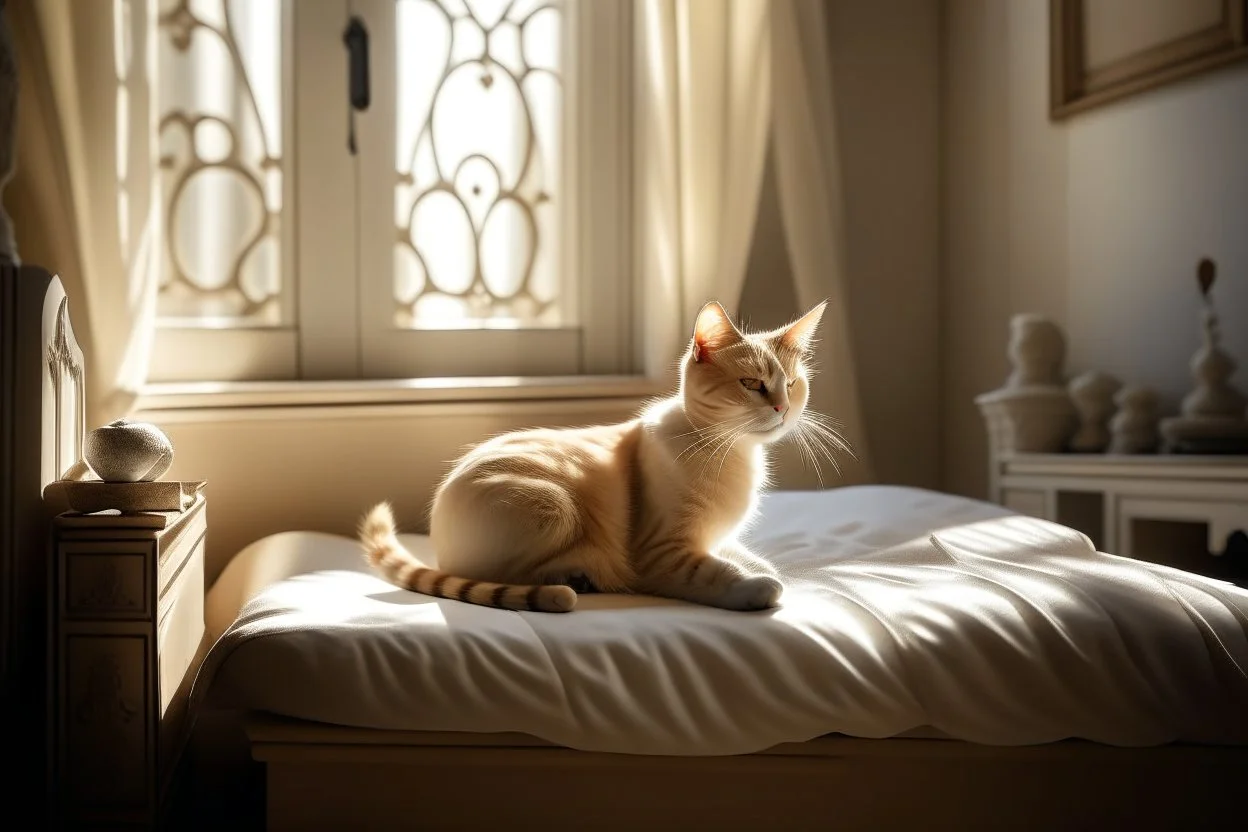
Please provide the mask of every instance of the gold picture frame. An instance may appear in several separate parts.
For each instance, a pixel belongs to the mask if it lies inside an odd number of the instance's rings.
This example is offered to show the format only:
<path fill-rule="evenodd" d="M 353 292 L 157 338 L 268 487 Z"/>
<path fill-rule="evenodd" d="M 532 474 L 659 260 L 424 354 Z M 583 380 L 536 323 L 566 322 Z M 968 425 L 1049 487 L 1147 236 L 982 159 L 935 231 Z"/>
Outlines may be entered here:
<path fill-rule="evenodd" d="M 1050 0 L 1051 118 L 1055 120 L 1186 77 L 1248 58 L 1248 0 Z"/>

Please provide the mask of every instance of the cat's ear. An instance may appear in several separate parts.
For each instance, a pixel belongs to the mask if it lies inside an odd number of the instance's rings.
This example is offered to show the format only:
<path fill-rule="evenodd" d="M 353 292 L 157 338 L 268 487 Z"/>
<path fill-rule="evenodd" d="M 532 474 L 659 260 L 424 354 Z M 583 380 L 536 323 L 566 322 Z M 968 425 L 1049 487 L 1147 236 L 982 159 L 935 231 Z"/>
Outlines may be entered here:
<path fill-rule="evenodd" d="M 692 348 L 695 362 L 705 361 L 718 350 L 741 340 L 743 336 L 734 325 L 726 312 L 718 302 L 712 301 L 704 305 L 696 320 Z"/>
<path fill-rule="evenodd" d="M 783 345 L 801 350 L 803 352 L 808 352 L 813 344 L 816 331 L 826 307 L 827 302 L 823 301 L 817 305 L 797 320 L 781 330 L 778 341 Z"/>

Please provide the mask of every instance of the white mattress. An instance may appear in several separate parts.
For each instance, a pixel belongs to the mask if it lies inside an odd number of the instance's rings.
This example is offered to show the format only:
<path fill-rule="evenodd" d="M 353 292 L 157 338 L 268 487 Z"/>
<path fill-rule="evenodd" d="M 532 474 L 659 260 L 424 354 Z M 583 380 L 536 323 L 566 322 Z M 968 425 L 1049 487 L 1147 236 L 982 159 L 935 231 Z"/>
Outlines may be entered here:
<path fill-rule="evenodd" d="M 370 572 L 351 538 L 294 531 L 259 540 L 235 556 L 207 597 L 208 627 L 218 638 L 197 681 L 196 693 L 218 707 L 254 709 L 341 725 L 429 731 L 520 732 L 582 750 L 671 755 L 742 754 L 830 733 L 882 738 L 920 730 L 986 744 L 1035 744 L 1075 737 L 1129 747 L 1172 741 L 1248 744 L 1248 592 L 1221 581 L 1095 552 L 1087 538 L 1063 526 L 1014 515 L 987 504 L 906 487 L 864 486 L 825 491 L 769 494 L 751 536 L 754 548 L 774 561 L 788 586 L 779 610 L 740 613 L 642 597 L 583 596 L 575 612 L 562 615 L 494 610 L 398 590 Z M 433 563 L 427 539 L 409 534 L 406 545 Z"/>

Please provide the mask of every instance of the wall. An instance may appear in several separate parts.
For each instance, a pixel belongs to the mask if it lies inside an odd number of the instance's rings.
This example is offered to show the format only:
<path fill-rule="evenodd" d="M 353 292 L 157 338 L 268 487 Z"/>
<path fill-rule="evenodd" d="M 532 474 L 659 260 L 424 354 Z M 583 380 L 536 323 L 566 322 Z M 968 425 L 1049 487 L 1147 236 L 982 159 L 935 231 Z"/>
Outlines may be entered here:
<path fill-rule="evenodd" d="M 1235 324 L 1248 318 L 1248 159 L 1248 65 L 1226 68 L 1120 100 L 1055 123 L 1048 119 L 1048 0 L 946 0 L 943 20 L 942 163 L 943 168 L 941 348 L 942 352 L 942 487 L 976 497 L 987 493 L 986 437 L 972 397 L 1000 385 L 1008 370 L 1005 353 L 1010 315 L 1023 311 L 1046 313 L 1065 328 L 1068 339 L 1068 375 L 1099 368 L 1128 383 L 1149 385 L 1161 392 L 1166 414 L 1174 412 L 1190 384 L 1187 365 L 1200 340 L 1195 265 L 1209 255 L 1220 265 L 1215 300 L 1224 322 L 1224 345 L 1242 363 L 1248 361 L 1248 328 Z M 1242 371 L 1234 379 L 1241 389 L 1248 385 Z"/>

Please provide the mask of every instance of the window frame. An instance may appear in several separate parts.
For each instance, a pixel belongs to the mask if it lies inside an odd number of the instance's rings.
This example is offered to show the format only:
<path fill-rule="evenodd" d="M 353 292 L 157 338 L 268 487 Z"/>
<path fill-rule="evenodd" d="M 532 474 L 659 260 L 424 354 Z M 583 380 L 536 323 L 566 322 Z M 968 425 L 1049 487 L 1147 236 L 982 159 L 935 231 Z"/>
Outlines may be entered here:
<path fill-rule="evenodd" d="M 158 327 L 150 377 L 152 383 L 350 380 L 457 377 L 631 376 L 639 367 L 634 335 L 632 83 L 634 54 L 634 4 L 562 0 L 568 46 L 564 77 L 563 178 L 567 203 L 559 236 L 566 286 L 575 275 L 571 326 L 527 329 L 401 330 L 366 325 L 392 306 L 393 184 L 393 147 L 393 102 L 395 85 L 393 29 L 396 0 L 328 0 L 298 4 L 283 0 L 284 137 L 283 272 L 291 318 L 281 327 Z M 360 16 L 370 34 L 371 107 L 354 115 L 358 154 L 348 153 L 347 71 L 342 33 L 352 15 Z M 384 228 L 386 244 L 374 233 L 368 228 Z M 368 285 L 366 275 L 385 275 Z"/>
<path fill-rule="evenodd" d="M 295 107 L 298 52 L 293 46 L 304 38 L 299 28 L 324 28 L 326 20 L 318 15 L 296 15 L 292 0 L 281 0 L 281 17 L 282 137 L 281 157 L 283 165 L 280 247 L 283 287 L 280 303 L 284 322 L 277 326 L 233 325 L 155 325 L 147 379 L 154 383 L 228 379 L 290 380 L 299 378 L 298 282 L 299 248 L 297 218 L 300 212 L 300 190 L 297 186 L 298 145 Z M 162 205 L 161 228 L 166 233 L 172 232 L 167 205 Z M 303 4 L 303 9 L 326 10 L 319 4 Z M 162 235 L 160 245 L 167 248 L 169 242 Z"/>

